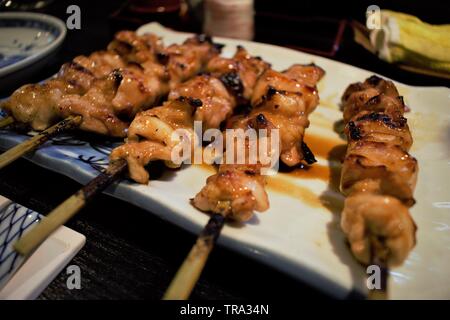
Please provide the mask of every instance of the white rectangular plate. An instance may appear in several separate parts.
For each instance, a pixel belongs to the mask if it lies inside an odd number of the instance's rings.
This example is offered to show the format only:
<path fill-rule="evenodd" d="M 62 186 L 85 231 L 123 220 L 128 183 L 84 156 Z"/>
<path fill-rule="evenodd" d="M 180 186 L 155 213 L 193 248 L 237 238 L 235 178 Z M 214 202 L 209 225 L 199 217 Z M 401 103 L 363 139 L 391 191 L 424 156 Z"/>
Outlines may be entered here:
<path fill-rule="evenodd" d="M 340 96 L 350 83 L 362 81 L 373 73 L 355 67 L 320 57 L 280 47 L 251 42 L 217 38 L 216 41 L 226 44 L 224 55 L 231 56 L 238 44 L 245 46 L 251 54 L 260 56 L 272 63 L 273 69 L 282 70 L 295 63 L 316 63 L 328 72 L 319 85 L 321 104 L 311 116 L 311 125 L 307 132 L 307 141 L 319 160 L 316 171 L 321 178 L 316 178 L 279 174 L 269 180 L 270 209 L 243 225 L 226 225 L 219 239 L 219 243 L 274 267 L 308 283 L 336 297 L 344 297 L 353 290 L 365 293 L 365 270 L 353 259 L 339 226 L 339 209 L 342 205 L 342 197 L 329 186 L 329 166 L 333 167 L 334 177 L 339 168 L 339 162 L 335 160 L 329 161 L 327 155 L 334 147 L 345 143 L 333 129 L 335 123 L 343 117 L 338 107 Z M 450 154 L 448 141 L 450 137 L 450 89 L 441 87 L 415 87 L 396 83 L 407 104 L 412 110 L 407 116 L 415 141 L 411 152 L 419 161 L 420 170 L 417 189 L 415 193 L 417 201 L 411 212 L 418 226 L 417 245 L 403 266 L 392 270 L 389 287 L 392 298 L 450 298 L 450 277 L 447 269 L 450 264 Z M 189 201 L 201 188 L 212 171 L 200 166 L 190 166 L 177 171 L 167 171 L 162 178 L 147 185 L 140 185 L 126 181 L 106 190 L 109 194 L 139 206 L 192 232 L 199 232 L 209 217 L 191 206 Z M 65 136 L 54 139 L 29 157 L 33 162 L 66 175 L 82 183 L 86 182 L 97 174 L 98 167 L 107 164 L 107 156 L 111 146 L 107 141 L 88 142 L 76 137 Z M 154 32 L 163 37 L 166 44 L 182 41 L 189 35 L 168 30 L 157 24 L 153 23 L 140 28 L 138 32 Z M 0 137 L 0 148 L 8 148 L 23 140 L 25 136 L 3 131 Z M 124 224 L 128 218 L 124 216 Z"/>

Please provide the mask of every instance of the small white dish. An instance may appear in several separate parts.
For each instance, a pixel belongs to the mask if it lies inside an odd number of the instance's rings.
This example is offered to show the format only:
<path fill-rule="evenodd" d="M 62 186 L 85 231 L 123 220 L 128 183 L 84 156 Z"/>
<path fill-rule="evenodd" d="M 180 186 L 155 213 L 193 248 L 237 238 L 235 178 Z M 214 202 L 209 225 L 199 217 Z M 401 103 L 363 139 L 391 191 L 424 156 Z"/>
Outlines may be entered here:
<path fill-rule="evenodd" d="M 66 35 L 66 26 L 63 21 L 55 17 L 43 14 L 24 12 L 7 12 L 5 13 L 0 13 L 0 77 L 3 77 L 11 73 L 21 69 L 49 55 L 57 49 L 62 43 Z"/>
<path fill-rule="evenodd" d="M 13 245 L 21 236 L 29 231 L 41 220 L 42 216 L 38 213 L 13 202 L 0 195 L 0 300 L 12 299 L 16 300 L 29 299 L 35 299 L 49 284 L 70 261 L 83 246 L 86 240 L 85 236 L 64 226 L 57 229 L 27 260 L 13 250 Z"/>

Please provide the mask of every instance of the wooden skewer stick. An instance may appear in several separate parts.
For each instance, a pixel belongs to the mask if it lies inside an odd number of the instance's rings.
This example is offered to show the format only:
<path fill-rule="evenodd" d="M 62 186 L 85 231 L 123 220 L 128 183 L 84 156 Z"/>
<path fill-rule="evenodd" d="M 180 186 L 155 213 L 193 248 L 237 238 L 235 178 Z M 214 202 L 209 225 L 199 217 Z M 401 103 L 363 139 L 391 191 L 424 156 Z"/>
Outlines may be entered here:
<path fill-rule="evenodd" d="M 213 248 L 220 233 L 225 221 L 225 217 L 219 214 L 213 214 L 197 239 L 196 243 L 194 245 L 173 279 L 163 297 L 163 300 L 186 300 L 189 296 L 198 280 L 205 265 L 209 255 Z"/>
<path fill-rule="evenodd" d="M 15 121 L 13 117 L 11 116 L 7 116 L 7 117 L 0 119 L 0 128 L 6 127 L 7 126 L 11 124 Z"/>
<path fill-rule="evenodd" d="M 373 289 L 369 290 L 368 297 L 369 300 L 388 300 L 388 287 L 387 289 L 389 271 L 387 261 L 388 251 L 378 239 L 373 238 L 371 242 L 371 256 L 372 254 L 371 260 L 371 264 L 379 266 L 380 270 L 380 289 Z"/>
<path fill-rule="evenodd" d="M 59 227 L 65 223 L 81 209 L 85 206 L 88 201 L 92 199 L 95 195 L 103 190 L 114 181 L 119 178 L 121 173 L 123 172 L 127 165 L 126 161 L 121 159 L 111 163 L 105 171 L 95 178 L 53 210 L 34 228 L 15 243 L 14 247 L 16 251 L 25 256 L 29 255 L 35 249 L 53 232 Z"/>
<path fill-rule="evenodd" d="M 47 129 L 41 132 L 29 139 L 19 144 L 0 155 L 0 169 L 4 167 L 25 154 L 46 142 L 47 140 L 63 131 L 71 128 L 76 127 L 81 123 L 83 117 L 76 115 L 78 116 L 70 116 Z"/>

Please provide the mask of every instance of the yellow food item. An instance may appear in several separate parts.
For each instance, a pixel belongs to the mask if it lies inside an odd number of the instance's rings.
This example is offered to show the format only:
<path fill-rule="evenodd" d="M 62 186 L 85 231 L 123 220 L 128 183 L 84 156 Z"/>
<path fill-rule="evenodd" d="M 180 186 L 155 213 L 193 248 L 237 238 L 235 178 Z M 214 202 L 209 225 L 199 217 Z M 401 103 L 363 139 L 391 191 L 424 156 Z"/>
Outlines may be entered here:
<path fill-rule="evenodd" d="M 376 50 L 380 58 L 386 61 L 394 63 L 400 62 L 406 64 L 442 71 L 450 73 L 450 25 L 432 25 L 424 22 L 414 16 L 402 13 L 385 10 L 381 10 L 381 28 L 372 30 L 370 37 L 371 43 Z"/>

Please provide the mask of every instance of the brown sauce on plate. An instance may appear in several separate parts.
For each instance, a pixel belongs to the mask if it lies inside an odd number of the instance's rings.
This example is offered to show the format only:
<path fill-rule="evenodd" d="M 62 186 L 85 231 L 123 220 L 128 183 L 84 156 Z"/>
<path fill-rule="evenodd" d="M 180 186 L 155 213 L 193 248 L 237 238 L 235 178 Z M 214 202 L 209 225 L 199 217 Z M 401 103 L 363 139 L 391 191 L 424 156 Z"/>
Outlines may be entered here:
<path fill-rule="evenodd" d="M 339 192 L 339 185 L 340 165 L 345 153 L 346 145 L 344 141 L 334 138 L 329 138 L 318 135 L 310 134 L 306 134 L 305 141 L 316 157 L 319 157 L 328 160 L 328 165 L 323 165 L 316 163 L 310 166 L 284 169 L 280 174 L 267 177 L 267 189 L 295 198 L 312 207 L 324 207 L 333 212 L 339 212 L 342 208 L 342 198 Z M 314 192 L 306 186 L 301 186 L 289 180 L 289 177 L 304 179 L 318 179 L 328 183 L 330 188 L 322 194 L 318 194 Z M 217 172 L 216 167 L 212 165 L 202 164 L 201 168 L 210 172 L 213 174 Z"/>

